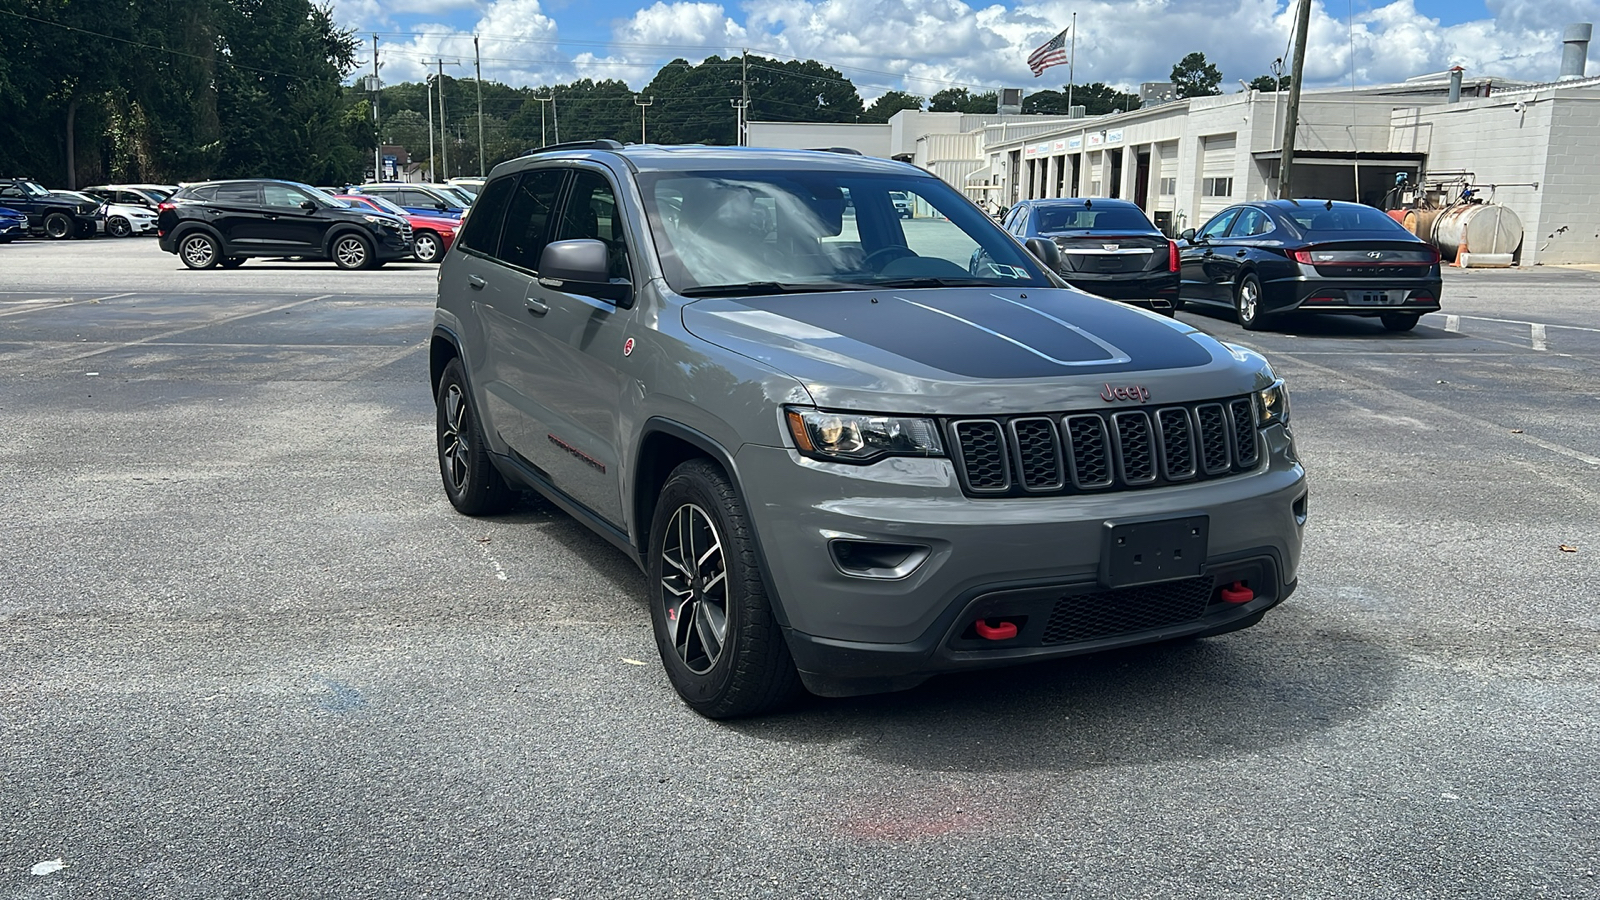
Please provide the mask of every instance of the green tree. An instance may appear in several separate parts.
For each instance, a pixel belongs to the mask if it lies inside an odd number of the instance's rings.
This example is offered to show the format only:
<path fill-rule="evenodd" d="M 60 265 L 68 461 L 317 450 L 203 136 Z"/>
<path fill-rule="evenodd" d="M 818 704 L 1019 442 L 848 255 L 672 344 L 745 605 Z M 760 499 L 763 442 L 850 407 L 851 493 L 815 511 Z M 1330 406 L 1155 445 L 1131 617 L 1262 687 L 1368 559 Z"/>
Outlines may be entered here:
<path fill-rule="evenodd" d="M 891 90 L 877 98 L 863 113 L 862 120 L 885 124 L 894 114 L 903 110 L 921 110 L 926 98 L 903 91 Z"/>
<path fill-rule="evenodd" d="M 1119 111 L 1126 111 L 1139 108 L 1140 102 L 1136 94 L 1126 93 L 1100 82 L 1073 86 L 1071 98 L 1072 105 L 1084 105 L 1086 115 L 1094 116 Z M 1023 112 L 1030 114 L 1068 115 L 1068 96 L 1065 86 L 1060 91 L 1042 90 L 1029 95 L 1024 99 Z"/>
<path fill-rule="evenodd" d="M 929 112 L 959 112 L 971 114 L 995 114 L 998 108 L 998 94 L 994 91 L 972 94 L 965 88 L 949 88 L 933 94 L 929 99 Z"/>
<path fill-rule="evenodd" d="M 1171 70 L 1170 79 L 1175 86 L 1177 97 L 1183 98 L 1221 94 L 1219 87 L 1223 77 L 1221 71 L 1214 65 L 1208 62 L 1202 52 L 1192 52 L 1181 59 Z"/>
<path fill-rule="evenodd" d="M 1257 76 L 1249 82 L 1249 87 L 1254 90 L 1266 93 L 1276 92 L 1280 90 L 1286 90 L 1290 89 L 1291 78 L 1286 75 L 1280 80 L 1270 74 Z"/>

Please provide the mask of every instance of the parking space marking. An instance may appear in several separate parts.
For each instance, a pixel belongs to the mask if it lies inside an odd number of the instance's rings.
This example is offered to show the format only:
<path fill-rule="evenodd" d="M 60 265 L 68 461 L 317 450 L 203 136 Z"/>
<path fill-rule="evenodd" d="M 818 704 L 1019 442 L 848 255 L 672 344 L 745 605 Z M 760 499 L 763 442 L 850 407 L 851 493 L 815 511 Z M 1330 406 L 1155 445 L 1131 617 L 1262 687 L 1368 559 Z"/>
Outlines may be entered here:
<path fill-rule="evenodd" d="M 1353 374 L 1347 371 L 1334 369 L 1314 363 L 1290 353 L 1274 352 L 1272 356 L 1292 361 L 1323 374 L 1331 380 L 1327 383 L 1336 383 L 1341 379 L 1393 397 L 1403 398 L 1413 405 L 1477 427 L 1486 431 L 1508 436 L 1595 467 L 1600 467 L 1600 458 L 1558 443 L 1541 439 L 1525 433 L 1515 434 L 1506 426 L 1456 410 L 1444 405 L 1425 400 Z M 1268 352 L 1261 348 L 1251 348 L 1263 354 Z"/>
<path fill-rule="evenodd" d="M 126 292 L 111 295 L 73 300 L 69 297 L 63 301 L 57 302 L 60 298 L 53 298 L 49 297 L 19 301 L 3 301 L 7 304 L 27 304 L 19 308 L 0 311 L 0 317 L 17 315 L 42 309 L 55 309 L 64 307 L 98 302 L 132 296 L 139 292 Z"/>
<path fill-rule="evenodd" d="M 1464 319 L 1505 324 L 1532 326 L 1536 326 L 1540 328 L 1552 328 L 1573 330 L 1596 333 L 1600 333 L 1600 328 L 1552 323 L 1539 324 L 1528 321 L 1468 315 L 1446 315 L 1447 328 L 1450 319 Z M 1437 315 L 1437 312 L 1430 315 Z"/>
<path fill-rule="evenodd" d="M 1531 333 L 1530 336 L 1532 349 L 1536 351 L 1546 351 L 1546 326 L 1542 324 L 1531 324 L 1530 329 Z"/>
<path fill-rule="evenodd" d="M 289 309 L 335 296 L 325 294 L 276 306 L 271 308 L 246 312 L 171 331 L 117 344 L 108 345 L 69 358 L 73 361 L 85 359 L 106 353 L 163 339 L 231 322 Z"/>
<path fill-rule="evenodd" d="M 1459 333 L 1460 329 L 1460 315 L 1447 315 L 1445 318 L 1445 331 L 1449 333 Z"/>

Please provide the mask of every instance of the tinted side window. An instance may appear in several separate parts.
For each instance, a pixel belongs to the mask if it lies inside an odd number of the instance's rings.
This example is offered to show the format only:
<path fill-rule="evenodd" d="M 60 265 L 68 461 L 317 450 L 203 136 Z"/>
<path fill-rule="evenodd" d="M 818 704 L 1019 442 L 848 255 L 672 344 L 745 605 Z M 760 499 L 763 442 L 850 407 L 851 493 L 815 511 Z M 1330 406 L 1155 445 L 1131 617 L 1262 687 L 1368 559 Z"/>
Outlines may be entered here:
<path fill-rule="evenodd" d="M 607 244 L 609 261 L 608 278 L 629 280 L 625 231 L 617 206 L 615 192 L 609 181 L 600 173 L 589 171 L 580 171 L 575 174 L 572 187 L 555 240 L 597 239 Z"/>
<path fill-rule="evenodd" d="M 1270 232 L 1273 228 L 1271 220 L 1265 213 L 1253 208 L 1245 208 L 1240 212 L 1229 233 L 1229 237 L 1247 237 L 1256 236 Z"/>
<path fill-rule="evenodd" d="M 261 187 L 264 205 L 272 207 L 297 208 L 303 202 L 311 198 L 300 191 L 287 185 L 267 184 Z"/>
<path fill-rule="evenodd" d="M 25 196 L 20 188 L 13 185 L 6 185 L 0 188 L 0 196 L 16 198 L 22 198 Z"/>
<path fill-rule="evenodd" d="M 246 205 L 258 205 L 260 201 L 260 192 L 258 186 L 251 184 L 236 184 L 217 186 L 214 198 L 216 202 Z"/>
<path fill-rule="evenodd" d="M 1199 236 L 1210 238 L 1219 238 L 1226 233 L 1229 225 L 1237 213 L 1237 209 L 1229 209 L 1220 214 L 1213 219 L 1202 229 Z"/>
<path fill-rule="evenodd" d="M 492 256 L 497 255 L 501 234 L 501 228 L 506 208 L 518 181 L 516 176 L 499 178 L 487 186 L 466 218 L 460 240 L 464 247 Z"/>
<path fill-rule="evenodd" d="M 503 236 L 497 256 L 509 264 L 536 271 L 543 248 L 548 240 L 550 222 L 559 191 L 566 173 L 564 169 L 541 169 L 524 173 L 518 181 L 507 212 Z"/>

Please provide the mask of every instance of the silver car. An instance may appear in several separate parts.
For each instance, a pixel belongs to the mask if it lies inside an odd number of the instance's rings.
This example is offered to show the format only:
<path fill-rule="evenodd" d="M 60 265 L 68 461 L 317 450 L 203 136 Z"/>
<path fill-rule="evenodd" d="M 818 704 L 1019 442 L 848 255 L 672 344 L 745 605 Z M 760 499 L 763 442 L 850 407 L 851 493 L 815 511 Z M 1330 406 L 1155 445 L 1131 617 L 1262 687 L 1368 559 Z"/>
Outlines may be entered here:
<path fill-rule="evenodd" d="M 622 146 L 606 140 L 539 151 L 496 167 L 441 268 L 430 365 L 443 489 L 456 508 L 469 516 L 504 512 L 524 489 L 540 493 L 610 541 L 647 572 L 654 633 L 669 680 L 688 704 L 711 718 L 753 714 L 781 705 L 803 687 L 826 697 L 906 689 L 937 673 L 1016 663 L 1249 627 L 1295 589 L 1308 489 L 1291 430 L 1288 392 L 1263 357 L 1174 320 L 1072 290 L 972 204 L 935 177 L 906 164 L 829 152 Z M 932 214 L 902 220 L 892 196 L 900 191 Z"/>

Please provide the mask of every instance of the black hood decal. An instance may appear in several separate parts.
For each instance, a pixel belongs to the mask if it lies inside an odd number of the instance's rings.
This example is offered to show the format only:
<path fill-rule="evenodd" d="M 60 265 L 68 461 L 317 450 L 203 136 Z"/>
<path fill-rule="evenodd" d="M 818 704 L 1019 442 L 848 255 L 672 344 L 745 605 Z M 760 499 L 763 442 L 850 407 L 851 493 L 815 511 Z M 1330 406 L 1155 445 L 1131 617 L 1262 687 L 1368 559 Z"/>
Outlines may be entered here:
<path fill-rule="evenodd" d="M 977 378 L 1025 378 L 1081 375 L 1202 366 L 1212 361 L 1210 353 L 1187 333 L 1130 308 L 1065 290 L 1037 289 L 1026 292 L 973 289 L 929 289 L 762 297 L 743 300 L 743 305 L 800 322 L 946 372 Z"/>

